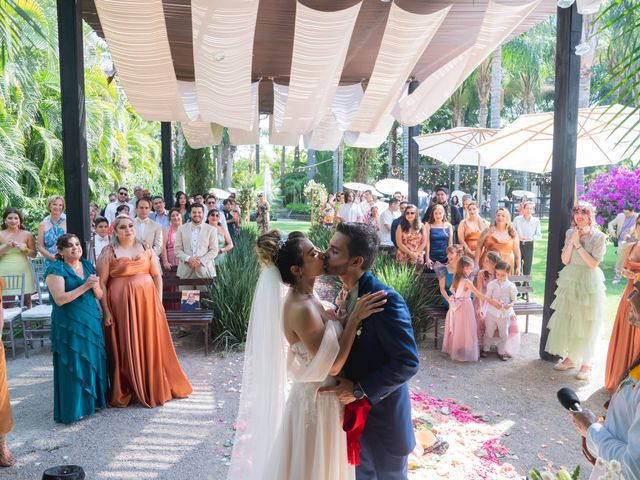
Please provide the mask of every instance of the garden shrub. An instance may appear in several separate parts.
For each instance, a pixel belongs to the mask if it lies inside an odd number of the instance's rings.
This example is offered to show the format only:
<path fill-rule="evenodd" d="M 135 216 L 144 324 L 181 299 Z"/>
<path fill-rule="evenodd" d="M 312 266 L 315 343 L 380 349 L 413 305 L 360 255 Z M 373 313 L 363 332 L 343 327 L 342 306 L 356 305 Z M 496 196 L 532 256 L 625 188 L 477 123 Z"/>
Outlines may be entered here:
<path fill-rule="evenodd" d="M 321 225 L 316 224 L 311 226 L 307 235 L 310 241 L 320 250 L 325 251 L 328 249 L 330 240 L 336 230 L 333 228 L 328 228 Z"/>
<path fill-rule="evenodd" d="M 309 204 L 299 203 L 290 203 L 285 206 L 286 207 L 284 208 L 288 210 L 295 214 L 306 214 L 306 215 L 310 214 L 311 210 L 311 206 Z"/>

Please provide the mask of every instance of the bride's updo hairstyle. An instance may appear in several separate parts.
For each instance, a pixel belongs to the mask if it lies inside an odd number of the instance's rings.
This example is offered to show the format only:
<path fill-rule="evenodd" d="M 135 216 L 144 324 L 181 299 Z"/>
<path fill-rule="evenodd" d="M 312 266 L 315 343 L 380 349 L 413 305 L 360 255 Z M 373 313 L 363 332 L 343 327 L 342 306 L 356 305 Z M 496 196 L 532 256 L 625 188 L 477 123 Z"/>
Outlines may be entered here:
<path fill-rule="evenodd" d="M 291 270 L 291 266 L 302 266 L 304 255 L 301 247 L 303 242 L 306 237 L 302 232 L 297 231 L 291 232 L 285 240 L 279 230 L 274 229 L 258 237 L 257 242 L 256 249 L 259 260 L 262 265 L 266 265 L 273 263 L 278 269 L 284 283 L 292 286 L 296 283 L 296 279 Z"/>

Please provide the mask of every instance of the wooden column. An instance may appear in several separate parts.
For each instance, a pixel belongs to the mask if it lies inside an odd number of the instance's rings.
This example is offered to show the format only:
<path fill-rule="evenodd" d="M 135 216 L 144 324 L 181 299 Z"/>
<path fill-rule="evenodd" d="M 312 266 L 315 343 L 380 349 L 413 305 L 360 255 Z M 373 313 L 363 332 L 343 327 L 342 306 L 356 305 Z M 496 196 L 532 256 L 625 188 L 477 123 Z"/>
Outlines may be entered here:
<path fill-rule="evenodd" d="M 82 0 L 57 0 L 57 11 L 59 50 L 62 129 L 62 145 L 67 225 L 68 232 L 78 235 L 86 257 L 90 238 L 88 168 L 88 159 L 86 139 L 86 115 L 85 102 L 82 15 Z"/>
<path fill-rule="evenodd" d="M 161 148 L 163 194 L 165 201 L 165 208 L 168 209 L 172 208 L 174 199 L 173 192 L 173 170 L 172 133 L 171 122 L 161 122 Z"/>
<path fill-rule="evenodd" d="M 546 326 L 552 313 L 551 304 L 555 298 L 556 280 L 562 267 L 561 252 L 564 242 L 566 230 L 570 227 L 572 207 L 574 203 L 575 187 L 579 85 L 580 75 L 580 57 L 575 54 L 575 47 L 580 43 L 582 27 L 582 16 L 578 14 L 575 2 L 571 7 L 566 9 L 558 8 L 557 17 L 556 65 L 552 173 L 546 279 L 545 284 L 544 311 L 539 352 L 542 359 L 551 360 L 555 358 L 544 351 L 549 331 Z"/>
<path fill-rule="evenodd" d="M 418 194 L 419 182 L 419 148 L 414 138 L 420 134 L 420 125 L 416 125 L 408 128 L 408 182 L 408 191 L 409 203 L 419 206 L 419 198 Z M 414 80 L 409 83 L 409 94 L 413 93 L 418 88 L 419 82 Z"/>

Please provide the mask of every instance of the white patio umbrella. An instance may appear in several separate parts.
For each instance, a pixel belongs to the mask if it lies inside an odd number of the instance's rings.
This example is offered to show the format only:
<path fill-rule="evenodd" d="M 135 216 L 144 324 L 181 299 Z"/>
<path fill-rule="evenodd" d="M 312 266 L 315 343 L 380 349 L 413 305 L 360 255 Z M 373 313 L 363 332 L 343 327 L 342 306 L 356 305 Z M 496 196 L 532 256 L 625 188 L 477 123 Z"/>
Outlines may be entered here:
<path fill-rule="evenodd" d="M 480 168 L 482 165 L 482 160 L 480 154 L 474 150 L 475 147 L 496 135 L 496 130 L 483 128 L 461 127 L 457 127 L 449 130 L 414 137 L 414 139 L 419 146 L 419 152 L 424 155 L 434 158 L 448 165 L 472 165 L 478 167 L 478 179 L 480 176 Z M 480 197 L 480 181 L 478 181 L 478 200 Z"/>
<path fill-rule="evenodd" d="M 363 192 L 367 190 L 375 190 L 375 188 L 371 185 L 363 183 L 357 182 L 347 182 L 343 184 L 344 188 L 360 192 Z"/>
<path fill-rule="evenodd" d="M 218 188 L 211 188 L 208 192 L 215 195 L 217 199 L 219 199 L 223 200 L 229 198 L 230 194 L 230 193 L 225 190 Z"/>
<path fill-rule="evenodd" d="M 544 173 L 550 172 L 552 165 L 553 133 L 553 112 L 523 115 L 497 134 L 474 149 L 481 155 L 485 167 Z M 631 155 L 633 149 L 626 150 L 632 140 L 640 135 L 640 114 L 627 107 L 614 105 L 610 106 L 594 107 L 580 109 L 578 115 L 578 130 L 576 167 L 614 164 L 631 157 L 636 163 L 640 155 L 636 152 Z"/>
<path fill-rule="evenodd" d="M 376 182 L 375 187 L 378 191 L 384 194 L 388 195 L 392 195 L 397 192 L 399 192 L 403 195 L 408 195 L 408 183 L 400 179 L 388 178 Z"/>

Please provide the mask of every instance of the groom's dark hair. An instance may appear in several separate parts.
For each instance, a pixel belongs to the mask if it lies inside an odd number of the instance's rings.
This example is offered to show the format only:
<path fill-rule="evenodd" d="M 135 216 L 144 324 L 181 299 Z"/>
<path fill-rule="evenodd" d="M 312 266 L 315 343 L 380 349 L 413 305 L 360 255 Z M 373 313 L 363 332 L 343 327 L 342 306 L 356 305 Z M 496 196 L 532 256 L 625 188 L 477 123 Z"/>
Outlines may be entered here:
<path fill-rule="evenodd" d="M 379 239 L 377 233 L 373 227 L 363 223 L 347 222 L 340 222 L 337 227 L 337 231 L 349 238 L 348 246 L 348 250 L 350 258 L 361 256 L 364 258 L 362 268 L 364 270 L 369 270 L 373 264 L 377 256 L 379 245 Z"/>

